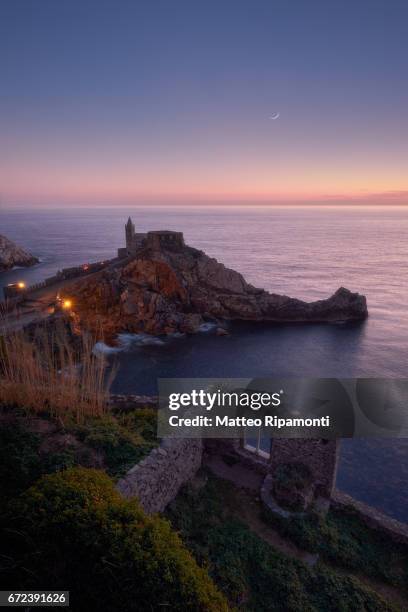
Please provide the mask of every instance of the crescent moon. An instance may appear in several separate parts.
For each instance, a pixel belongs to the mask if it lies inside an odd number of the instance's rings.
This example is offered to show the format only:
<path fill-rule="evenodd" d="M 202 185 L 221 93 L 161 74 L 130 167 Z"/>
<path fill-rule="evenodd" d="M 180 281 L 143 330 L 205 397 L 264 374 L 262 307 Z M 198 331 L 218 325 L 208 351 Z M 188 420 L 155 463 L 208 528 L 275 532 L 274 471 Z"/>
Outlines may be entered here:
<path fill-rule="evenodd" d="M 275 120 L 279 118 L 280 117 L 280 113 L 278 112 L 273 113 L 270 117 L 270 119 Z"/>

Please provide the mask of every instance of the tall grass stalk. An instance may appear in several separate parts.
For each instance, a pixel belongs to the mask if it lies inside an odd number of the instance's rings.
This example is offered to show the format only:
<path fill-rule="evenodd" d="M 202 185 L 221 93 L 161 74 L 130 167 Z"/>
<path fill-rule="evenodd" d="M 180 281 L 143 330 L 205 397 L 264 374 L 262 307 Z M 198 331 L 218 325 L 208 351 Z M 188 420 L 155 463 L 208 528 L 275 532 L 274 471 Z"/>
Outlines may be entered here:
<path fill-rule="evenodd" d="M 66 327 L 62 325 L 52 331 L 43 325 L 33 333 L 18 331 L 0 336 L 0 404 L 17 407 L 37 413 L 46 413 L 63 420 L 70 418 L 80 423 L 89 416 L 100 416 L 106 411 L 109 389 L 114 374 L 106 376 L 106 360 L 102 357 L 96 357 L 92 354 L 95 339 L 88 335 L 83 335 L 73 340 Z"/>

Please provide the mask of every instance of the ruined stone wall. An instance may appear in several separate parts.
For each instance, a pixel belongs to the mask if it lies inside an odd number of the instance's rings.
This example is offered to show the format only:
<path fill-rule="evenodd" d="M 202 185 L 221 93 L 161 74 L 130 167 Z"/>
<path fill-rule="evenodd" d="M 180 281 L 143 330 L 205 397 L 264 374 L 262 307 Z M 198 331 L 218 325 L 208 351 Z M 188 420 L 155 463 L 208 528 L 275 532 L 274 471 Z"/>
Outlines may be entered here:
<path fill-rule="evenodd" d="M 161 512 L 176 496 L 181 487 L 193 477 L 201 466 L 204 450 L 207 458 L 216 455 L 225 455 L 234 454 L 242 464 L 261 474 L 272 474 L 279 464 L 299 461 L 308 466 L 314 476 L 318 494 L 327 497 L 331 497 L 331 506 L 346 512 L 355 512 L 368 526 L 377 530 L 397 542 L 408 544 L 408 527 L 390 517 L 334 488 L 335 484 L 339 447 L 337 441 L 293 439 L 275 439 L 272 444 L 272 451 L 270 460 L 261 459 L 243 449 L 238 440 L 167 439 L 162 441 L 161 446 L 153 450 L 149 456 L 129 470 L 127 474 L 117 484 L 118 490 L 126 497 L 136 496 L 147 513 Z M 157 399 L 135 396 L 112 396 L 112 405 L 125 409 L 141 407 L 148 399 L 153 403 Z"/>
<path fill-rule="evenodd" d="M 170 250 L 179 251 L 183 249 L 185 245 L 184 241 L 183 232 L 167 231 L 151 231 L 147 233 L 147 238 L 146 243 L 148 248 L 155 250 L 161 250 L 162 248 Z"/>
<path fill-rule="evenodd" d="M 160 447 L 155 449 L 143 460 L 130 469 L 125 476 L 117 484 L 117 489 L 126 497 L 136 496 L 147 513 L 161 512 L 176 496 L 180 488 L 193 477 L 201 465 L 202 460 L 203 444 L 201 439 L 164 439 Z"/>
<path fill-rule="evenodd" d="M 317 496 L 330 497 L 335 485 L 337 469 L 339 445 L 337 440 L 305 439 L 273 439 L 271 446 L 271 455 L 269 459 L 263 458 L 243 448 L 241 441 L 237 439 L 231 440 L 205 440 L 205 449 L 208 454 L 218 454 L 233 453 L 243 465 L 261 474 L 273 474 L 278 465 L 286 463 L 299 462 L 305 464 L 312 472 L 315 484 L 315 489 Z"/>
<path fill-rule="evenodd" d="M 110 410 L 125 412 L 147 408 L 157 409 L 158 407 L 159 400 L 158 396 L 129 394 L 110 394 L 108 406 Z"/>
<path fill-rule="evenodd" d="M 367 526 L 384 534 L 396 542 L 408 545 L 408 525 L 402 523 L 389 516 L 385 515 L 375 508 L 357 500 L 343 492 L 336 489 L 333 493 L 331 503 L 332 507 L 342 511 L 356 514 Z"/>
<path fill-rule="evenodd" d="M 337 440 L 307 439 L 274 439 L 272 445 L 269 471 L 273 474 L 274 471 L 279 464 L 295 462 L 300 462 L 307 466 L 311 471 L 313 475 L 316 488 L 316 492 L 319 496 L 330 497 L 335 484 L 337 468 L 339 448 L 339 444 Z"/>

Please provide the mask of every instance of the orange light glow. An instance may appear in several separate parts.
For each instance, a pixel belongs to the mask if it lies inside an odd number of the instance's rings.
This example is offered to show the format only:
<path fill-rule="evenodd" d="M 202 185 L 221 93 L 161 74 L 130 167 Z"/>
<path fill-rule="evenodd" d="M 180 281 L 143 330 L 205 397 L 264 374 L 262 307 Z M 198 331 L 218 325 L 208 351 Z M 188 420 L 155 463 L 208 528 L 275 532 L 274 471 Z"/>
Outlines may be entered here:
<path fill-rule="evenodd" d="M 25 282 L 18 282 L 18 288 L 21 289 L 25 288 L 26 286 Z"/>
<path fill-rule="evenodd" d="M 72 301 L 69 299 L 65 299 L 63 302 L 62 307 L 67 310 L 71 309 L 72 305 Z"/>

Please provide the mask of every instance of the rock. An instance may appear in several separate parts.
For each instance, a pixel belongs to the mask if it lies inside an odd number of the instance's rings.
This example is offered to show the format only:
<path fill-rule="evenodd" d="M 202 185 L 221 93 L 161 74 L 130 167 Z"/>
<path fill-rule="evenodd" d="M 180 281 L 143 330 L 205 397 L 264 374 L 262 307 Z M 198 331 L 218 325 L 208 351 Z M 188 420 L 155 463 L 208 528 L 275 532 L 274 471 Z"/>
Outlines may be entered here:
<path fill-rule="evenodd" d="M 145 246 L 140 248 L 131 262 L 127 260 L 122 267 L 107 268 L 89 279 L 81 278 L 71 289 L 75 305 L 75 313 L 82 326 L 98 331 L 101 327 L 106 337 L 112 337 L 120 331 L 141 332 L 152 334 L 193 333 L 199 330 L 201 324 L 209 318 L 216 322 L 220 320 L 237 320 L 287 322 L 342 322 L 362 320 L 367 317 L 366 297 L 341 287 L 328 299 L 308 303 L 284 295 L 272 294 L 248 284 L 240 273 L 226 267 L 203 252 L 183 244 L 176 250 L 154 243 L 153 247 Z M 220 326 L 215 333 L 226 336 L 227 331 Z"/>
<path fill-rule="evenodd" d="M 187 313 L 183 318 L 180 324 L 180 331 L 183 333 L 193 333 L 197 332 L 202 322 L 202 318 L 200 314 L 196 313 Z"/>
<path fill-rule="evenodd" d="M 4 236 L 0 235 L 0 272 L 13 268 L 15 266 L 22 266 L 27 267 L 38 263 L 38 259 L 18 246 L 10 240 Z"/>
<path fill-rule="evenodd" d="M 225 329 L 221 327 L 218 327 L 216 330 L 216 335 L 219 336 L 228 336 L 229 334 L 229 332 Z"/>

